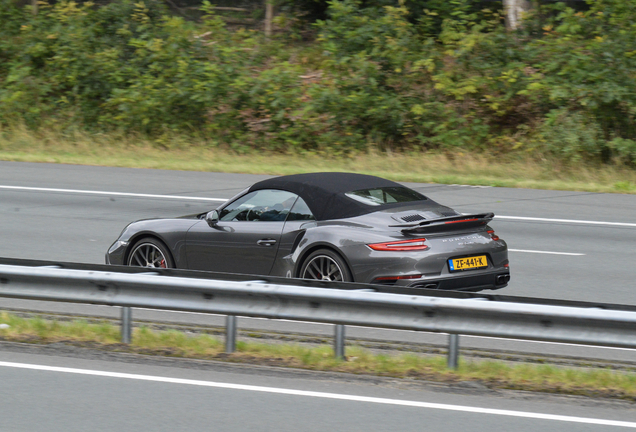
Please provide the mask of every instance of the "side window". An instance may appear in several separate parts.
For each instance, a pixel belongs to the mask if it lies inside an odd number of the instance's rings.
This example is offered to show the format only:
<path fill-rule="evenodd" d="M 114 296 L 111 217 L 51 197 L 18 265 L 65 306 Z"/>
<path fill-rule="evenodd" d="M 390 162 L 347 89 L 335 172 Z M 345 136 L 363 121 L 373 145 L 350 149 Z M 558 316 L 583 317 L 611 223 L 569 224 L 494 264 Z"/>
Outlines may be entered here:
<path fill-rule="evenodd" d="M 220 211 L 219 218 L 222 221 L 284 221 L 298 196 L 290 192 L 269 189 L 254 191 L 249 193 L 229 204 Z"/>
<path fill-rule="evenodd" d="M 315 220 L 315 218 L 311 211 L 305 202 L 302 198 L 300 198 L 299 196 L 291 210 L 287 219 L 289 221 L 306 221 Z"/>

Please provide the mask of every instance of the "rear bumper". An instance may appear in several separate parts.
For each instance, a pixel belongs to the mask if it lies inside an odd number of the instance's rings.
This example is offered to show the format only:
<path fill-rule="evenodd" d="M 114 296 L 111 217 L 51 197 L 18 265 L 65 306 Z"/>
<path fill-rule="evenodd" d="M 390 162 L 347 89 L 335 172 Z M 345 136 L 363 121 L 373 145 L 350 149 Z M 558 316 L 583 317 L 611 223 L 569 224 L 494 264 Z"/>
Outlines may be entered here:
<path fill-rule="evenodd" d="M 383 283 L 382 285 L 389 285 L 393 286 L 397 289 L 405 287 L 412 288 L 432 289 L 475 292 L 485 290 L 494 290 L 503 288 L 507 286 L 510 279 L 510 271 L 507 269 L 492 269 L 486 272 L 481 271 L 473 273 L 467 272 L 447 277 L 419 279 L 407 284 L 400 283 L 396 284 Z"/>
<path fill-rule="evenodd" d="M 446 290 L 465 291 L 475 292 L 488 289 L 492 290 L 499 289 L 506 287 L 510 279 L 510 271 L 493 271 L 486 274 L 470 275 L 463 275 L 458 277 L 446 278 L 436 280 L 418 281 L 408 286 L 412 288 L 422 288 Z"/>

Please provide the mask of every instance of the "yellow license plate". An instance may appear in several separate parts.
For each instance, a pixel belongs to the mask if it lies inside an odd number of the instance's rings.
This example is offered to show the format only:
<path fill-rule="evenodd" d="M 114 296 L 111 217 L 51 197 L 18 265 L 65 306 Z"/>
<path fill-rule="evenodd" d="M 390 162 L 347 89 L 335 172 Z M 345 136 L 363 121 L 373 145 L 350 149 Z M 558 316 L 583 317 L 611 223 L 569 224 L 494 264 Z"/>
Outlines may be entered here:
<path fill-rule="evenodd" d="M 470 257 L 454 259 L 449 259 L 449 266 L 451 271 L 456 271 L 481 268 L 488 266 L 487 259 L 488 258 L 484 255 Z"/>

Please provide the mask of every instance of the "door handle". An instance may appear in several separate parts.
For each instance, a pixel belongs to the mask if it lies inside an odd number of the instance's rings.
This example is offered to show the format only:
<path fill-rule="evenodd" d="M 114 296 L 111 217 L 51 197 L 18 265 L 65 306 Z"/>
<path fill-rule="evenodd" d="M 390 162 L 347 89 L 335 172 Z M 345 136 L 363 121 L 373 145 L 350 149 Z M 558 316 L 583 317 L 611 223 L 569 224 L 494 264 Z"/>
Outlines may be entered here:
<path fill-rule="evenodd" d="M 276 241 L 277 240 L 271 239 L 262 239 L 257 241 L 257 245 L 262 246 L 267 246 L 267 247 L 275 245 Z"/>

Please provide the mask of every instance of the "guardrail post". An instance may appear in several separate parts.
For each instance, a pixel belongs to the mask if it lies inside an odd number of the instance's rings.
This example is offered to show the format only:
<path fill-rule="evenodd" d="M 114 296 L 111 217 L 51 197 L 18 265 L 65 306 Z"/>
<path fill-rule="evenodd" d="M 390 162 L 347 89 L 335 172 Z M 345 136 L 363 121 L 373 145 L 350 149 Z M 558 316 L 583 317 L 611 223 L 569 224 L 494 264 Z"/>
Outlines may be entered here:
<path fill-rule="evenodd" d="M 228 315 L 226 318 L 226 353 L 232 353 L 236 351 L 237 322 L 237 317 Z"/>
<path fill-rule="evenodd" d="M 459 347 L 459 334 L 449 334 L 448 345 L 448 359 L 447 364 L 448 368 L 453 369 L 458 369 Z"/>
<path fill-rule="evenodd" d="M 338 359 L 345 359 L 345 326 L 340 324 L 336 324 L 335 327 L 334 343 L 334 347 L 335 357 Z"/>
<path fill-rule="evenodd" d="M 121 312 L 121 339 L 122 343 L 126 344 L 130 344 L 132 339 L 132 307 L 122 307 Z"/>

